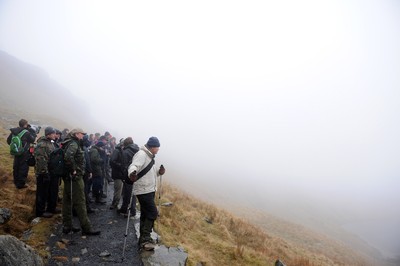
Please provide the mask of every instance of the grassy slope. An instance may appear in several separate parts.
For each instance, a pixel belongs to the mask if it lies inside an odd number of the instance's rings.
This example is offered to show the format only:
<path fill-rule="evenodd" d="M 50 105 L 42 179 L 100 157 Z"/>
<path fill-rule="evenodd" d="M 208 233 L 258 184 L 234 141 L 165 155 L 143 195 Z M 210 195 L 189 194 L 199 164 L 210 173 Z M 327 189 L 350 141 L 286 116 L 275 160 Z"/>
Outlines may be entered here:
<path fill-rule="evenodd" d="M 194 265 L 198 262 L 202 262 L 208 265 L 273 265 L 274 261 L 279 258 L 289 265 L 368 265 L 361 257 L 330 240 L 320 240 L 326 245 L 330 245 L 327 254 L 320 249 L 306 248 L 312 245 L 295 245 L 279 237 L 268 234 L 259 228 L 225 211 L 214 206 L 200 201 L 169 185 L 163 185 L 162 202 L 173 202 L 173 207 L 161 207 L 161 222 L 157 225 L 164 243 L 170 246 L 182 245 L 189 253 L 189 265 Z M 286 229 L 292 231 L 298 230 L 297 234 L 300 239 L 304 235 L 310 236 L 310 232 L 306 232 L 299 226 L 293 228 L 288 223 Z M 317 241 L 308 237 L 303 241 Z M 211 224 L 204 220 L 212 220 Z"/>

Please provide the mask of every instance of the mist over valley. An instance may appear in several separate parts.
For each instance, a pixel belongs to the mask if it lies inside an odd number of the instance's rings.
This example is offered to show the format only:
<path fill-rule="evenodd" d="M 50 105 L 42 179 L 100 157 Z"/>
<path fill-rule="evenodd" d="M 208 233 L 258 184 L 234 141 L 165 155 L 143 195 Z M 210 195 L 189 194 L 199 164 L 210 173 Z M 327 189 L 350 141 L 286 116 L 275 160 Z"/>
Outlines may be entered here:
<path fill-rule="evenodd" d="M 23 6 L 6 1 L 0 4 L 0 104 L 12 110 L 32 110 L 32 120 L 37 113 L 64 120 L 70 128 L 81 127 L 90 133 L 110 131 L 117 139 L 131 136 L 140 147 L 151 136 L 157 136 L 162 144 L 155 160 L 167 168 L 165 179 L 199 199 L 218 205 L 257 225 L 268 233 L 277 235 L 299 245 L 310 244 L 301 238 L 302 233 L 315 247 L 324 236 L 352 249 L 375 262 L 387 259 L 387 265 L 394 265 L 400 260 L 400 213 L 396 204 L 400 201 L 400 128 L 397 122 L 400 111 L 400 51 L 399 5 L 391 1 L 363 3 L 291 3 L 290 7 L 273 2 L 243 4 L 222 2 L 191 5 L 182 3 L 132 4 L 125 2 L 119 6 L 104 2 L 76 7 L 73 3 L 51 4 L 45 0 Z M 22 22 L 14 18 L 19 11 L 26 19 Z M 286 232 L 279 227 L 280 221 L 292 230 Z M 40 8 L 50 11 L 41 17 L 37 13 Z M 15 117 L 9 126 L 15 126 L 19 118 Z"/>

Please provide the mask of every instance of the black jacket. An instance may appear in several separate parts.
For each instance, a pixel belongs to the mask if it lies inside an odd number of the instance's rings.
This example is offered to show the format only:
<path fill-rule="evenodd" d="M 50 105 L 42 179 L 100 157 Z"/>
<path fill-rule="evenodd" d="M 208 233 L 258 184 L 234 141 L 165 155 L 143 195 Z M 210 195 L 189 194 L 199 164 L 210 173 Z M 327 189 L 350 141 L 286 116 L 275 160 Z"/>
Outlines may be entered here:
<path fill-rule="evenodd" d="M 126 176 L 123 175 L 125 174 L 124 169 L 123 150 L 123 146 L 120 144 L 118 144 L 111 155 L 110 161 L 110 165 L 112 170 L 112 175 L 111 175 L 113 179 L 122 179 Z"/>
<path fill-rule="evenodd" d="M 138 152 L 139 150 L 139 149 L 138 145 L 134 144 L 127 145 L 129 146 L 124 147 L 122 154 L 123 155 L 124 169 L 123 176 L 124 178 L 128 176 L 128 168 L 132 161 L 134 154 Z"/>

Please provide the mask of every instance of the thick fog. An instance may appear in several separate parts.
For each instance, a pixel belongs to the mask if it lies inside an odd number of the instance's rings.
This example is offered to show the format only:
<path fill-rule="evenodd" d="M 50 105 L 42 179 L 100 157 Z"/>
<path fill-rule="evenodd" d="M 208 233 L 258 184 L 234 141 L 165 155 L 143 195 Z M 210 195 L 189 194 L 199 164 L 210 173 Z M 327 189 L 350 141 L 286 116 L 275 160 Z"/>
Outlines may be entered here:
<path fill-rule="evenodd" d="M 41 67 L 55 80 L 85 101 L 97 123 L 104 127 L 96 129 L 88 125 L 76 125 L 91 131 L 109 131 L 118 138 L 130 136 L 141 146 L 151 136 L 158 136 L 162 145 L 156 161 L 168 168 L 165 178 L 199 197 L 220 202 L 246 205 L 323 231 L 325 223 L 333 223 L 358 235 L 388 257 L 400 256 L 400 125 L 400 5 L 398 1 L 202 1 L 194 3 L 189 1 L 153 1 L 144 3 L 139 1 L 0 1 L 0 49 L 24 61 Z"/>

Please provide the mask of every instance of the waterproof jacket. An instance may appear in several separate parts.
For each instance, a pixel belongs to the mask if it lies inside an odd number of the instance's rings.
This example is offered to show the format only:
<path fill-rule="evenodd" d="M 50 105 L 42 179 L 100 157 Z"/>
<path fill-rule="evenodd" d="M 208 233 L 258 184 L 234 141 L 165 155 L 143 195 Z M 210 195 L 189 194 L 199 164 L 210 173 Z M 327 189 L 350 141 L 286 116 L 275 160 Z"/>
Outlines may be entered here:
<path fill-rule="evenodd" d="M 24 133 L 21 138 L 22 146 L 24 147 L 24 151 L 26 152 L 29 150 L 30 146 L 30 144 L 35 142 L 36 136 L 36 134 L 34 130 L 30 128 L 16 127 L 18 128 L 12 128 L 10 129 L 11 133 L 9 135 L 7 139 L 7 143 L 10 145 L 11 141 L 13 135 L 18 135 L 23 129 L 27 130 L 28 131 Z"/>
<path fill-rule="evenodd" d="M 135 195 L 139 195 L 154 192 L 157 190 L 156 184 L 157 176 L 159 176 L 158 172 L 156 169 L 155 163 L 150 170 L 141 178 L 133 184 L 134 188 L 133 190 Z M 128 175 L 135 171 L 137 174 L 142 170 L 147 167 L 147 166 L 155 156 L 144 146 L 133 156 L 132 162 L 128 169 Z"/>
<path fill-rule="evenodd" d="M 84 147 L 83 150 L 84 150 L 85 164 L 85 174 L 88 175 L 91 173 L 92 173 L 91 163 L 90 160 L 89 151 L 87 147 Z"/>
<path fill-rule="evenodd" d="M 101 156 L 101 154 L 105 152 L 100 149 L 100 148 L 96 146 L 92 146 L 89 152 L 90 161 L 92 170 L 92 175 L 95 177 L 103 176 L 103 167 L 104 161 Z"/>
<path fill-rule="evenodd" d="M 76 176 L 79 177 L 83 177 L 83 176 L 85 172 L 85 161 L 84 152 L 81 146 L 79 139 L 78 139 L 70 134 L 68 134 L 64 141 L 62 143 L 62 147 L 65 149 L 64 160 L 65 165 L 68 170 L 68 174 L 70 174 L 76 171 Z"/>
<path fill-rule="evenodd" d="M 139 148 L 137 144 L 131 144 L 123 148 L 123 163 L 124 161 L 123 170 L 123 179 L 127 178 L 128 176 L 128 168 L 130 165 L 132 161 L 133 157 L 139 150 Z"/>
<path fill-rule="evenodd" d="M 118 144 L 115 148 L 111 156 L 110 161 L 110 165 L 112 170 L 111 175 L 111 176 L 114 180 L 117 179 L 123 179 L 124 177 L 124 169 L 123 150 L 123 146 L 120 144 Z"/>
<path fill-rule="evenodd" d="M 39 138 L 37 142 L 37 144 L 34 151 L 34 154 L 36 162 L 35 167 L 35 172 L 37 175 L 42 174 L 48 174 L 49 172 L 48 166 L 50 155 L 55 149 L 55 147 L 51 139 L 49 139 L 44 136 L 40 138 Z"/>

